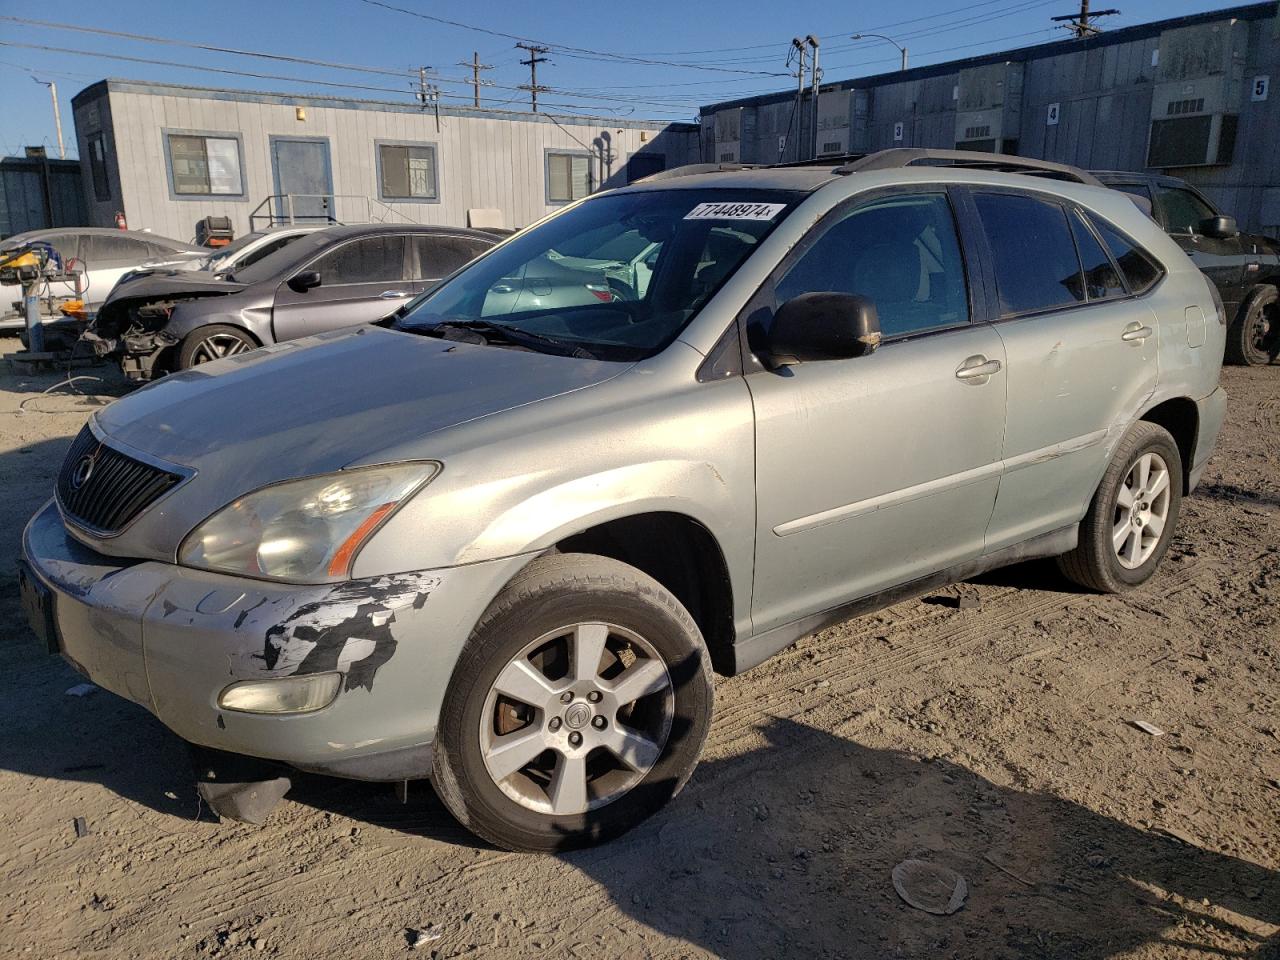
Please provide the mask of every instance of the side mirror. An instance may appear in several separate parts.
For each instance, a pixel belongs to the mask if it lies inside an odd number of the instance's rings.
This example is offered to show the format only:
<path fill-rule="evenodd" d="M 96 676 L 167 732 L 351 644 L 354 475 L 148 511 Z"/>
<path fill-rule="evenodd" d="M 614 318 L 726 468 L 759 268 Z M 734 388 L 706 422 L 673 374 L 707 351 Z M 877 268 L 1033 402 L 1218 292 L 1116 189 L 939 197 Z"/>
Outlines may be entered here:
<path fill-rule="evenodd" d="M 321 275 L 316 271 L 303 271 L 290 278 L 287 282 L 288 286 L 294 291 L 298 293 L 303 293 L 321 285 Z"/>
<path fill-rule="evenodd" d="M 1218 239 L 1231 239 L 1239 235 L 1239 231 L 1235 218 L 1229 216 L 1220 215 L 1202 219 L 1196 226 L 1196 231 L 1207 238 Z"/>
<path fill-rule="evenodd" d="M 835 292 L 813 292 L 800 295 L 784 303 L 776 312 L 768 338 L 769 365 L 775 369 L 804 362 L 858 357 L 872 352 L 880 345 L 881 333 L 876 307 L 870 299 L 862 296 Z"/>

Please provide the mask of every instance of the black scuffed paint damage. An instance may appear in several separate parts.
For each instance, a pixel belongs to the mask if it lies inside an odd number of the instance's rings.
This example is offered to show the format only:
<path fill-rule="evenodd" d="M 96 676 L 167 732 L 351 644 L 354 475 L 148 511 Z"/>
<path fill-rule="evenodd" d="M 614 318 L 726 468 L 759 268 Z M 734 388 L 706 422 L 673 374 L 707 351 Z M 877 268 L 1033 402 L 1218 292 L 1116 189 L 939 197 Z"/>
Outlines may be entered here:
<path fill-rule="evenodd" d="M 274 677 L 337 671 L 345 674 L 344 691 L 362 687 L 371 691 L 376 673 L 394 654 L 398 643 L 392 631 L 396 610 L 408 607 L 419 611 L 442 580 L 437 575 L 399 574 L 335 586 L 323 599 L 302 604 L 280 623 L 267 629 L 261 654 L 254 655 Z"/>

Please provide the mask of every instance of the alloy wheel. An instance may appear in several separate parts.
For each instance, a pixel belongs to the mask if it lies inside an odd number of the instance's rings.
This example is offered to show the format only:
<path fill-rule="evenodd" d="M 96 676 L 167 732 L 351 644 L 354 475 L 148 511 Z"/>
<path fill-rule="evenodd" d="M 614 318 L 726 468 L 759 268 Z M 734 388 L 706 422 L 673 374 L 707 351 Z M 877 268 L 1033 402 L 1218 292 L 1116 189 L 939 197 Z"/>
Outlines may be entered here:
<path fill-rule="evenodd" d="M 1121 565 L 1129 569 L 1136 569 L 1148 560 L 1157 548 L 1167 521 L 1171 502 L 1170 475 L 1166 461 L 1157 453 L 1150 452 L 1142 455 L 1130 468 L 1117 494 L 1113 521 L 1112 544 Z"/>
<path fill-rule="evenodd" d="M 192 354 L 192 366 L 225 357 L 247 352 L 254 348 L 241 338 L 231 334 L 220 333 L 208 336 L 199 342 Z"/>
<path fill-rule="evenodd" d="M 581 622 L 547 633 L 527 645 L 501 669 L 488 692 L 480 722 L 480 747 L 487 773 L 506 796 L 527 809 L 557 816 L 581 814 L 617 800 L 642 781 L 663 754 L 674 717 L 674 686 L 665 662 L 652 645 L 633 631 L 604 622 Z"/>

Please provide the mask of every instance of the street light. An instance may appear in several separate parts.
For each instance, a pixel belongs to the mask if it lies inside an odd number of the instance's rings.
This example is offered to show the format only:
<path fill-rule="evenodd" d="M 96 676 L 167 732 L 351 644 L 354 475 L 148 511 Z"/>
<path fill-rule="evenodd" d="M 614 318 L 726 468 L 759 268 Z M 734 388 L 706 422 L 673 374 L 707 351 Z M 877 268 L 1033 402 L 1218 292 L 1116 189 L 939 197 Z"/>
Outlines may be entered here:
<path fill-rule="evenodd" d="M 859 34 L 853 35 L 850 39 L 854 40 L 871 39 L 880 39 L 889 43 L 899 50 L 901 54 L 901 70 L 906 71 L 908 67 L 908 51 L 906 47 L 901 45 L 889 37 L 879 34 L 870 33 L 866 34 Z"/>

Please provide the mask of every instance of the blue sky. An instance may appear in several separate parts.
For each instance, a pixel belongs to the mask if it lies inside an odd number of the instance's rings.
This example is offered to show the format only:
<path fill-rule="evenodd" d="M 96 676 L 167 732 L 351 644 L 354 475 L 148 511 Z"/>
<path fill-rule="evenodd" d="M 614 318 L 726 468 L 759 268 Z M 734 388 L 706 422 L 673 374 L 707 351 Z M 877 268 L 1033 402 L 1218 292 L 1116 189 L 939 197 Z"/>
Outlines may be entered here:
<path fill-rule="evenodd" d="M 827 81 L 892 70 L 899 63 L 899 52 L 883 41 L 850 42 L 852 32 L 883 32 L 909 48 L 912 67 L 1065 37 L 1047 18 L 1079 9 L 1077 0 L 903 0 L 890 4 L 835 5 L 817 0 L 755 0 L 586 4 L 578 0 L 467 3 L 456 0 L 384 0 L 387 5 L 458 23 L 442 23 L 379 6 L 376 0 L 224 0 L 202 3 L 143 0 L 66 0 L 46 5 L 0 0 L 0 14 L 359 66 L 383 72 L 341 70 L 0 21 L 0 77 L 4 82 L 4 108 L 0 120 L 0 153 L 14 154 L 27 144 L 56 145 L 49 92 L 33 80 L 56 81 L 70 156 L 75 155 L 69 98 L 88 84 L 108 76 L 243 89 L 342 94 L 359 97 L 408 101 L 418 66 L 432 67 L 446 103 L 471 103 L 470 70 L 458 64 L 476 52 L 492 69 L 484 72 L 484 104 L 527 110 L 527 95 L 513 88 L 529 79 L 514 37 L 555 45 L 539 69 L 539 83 L 554 87 L 541 101 L 556 112 L 692 120 L 699 104 L 794 86 L 786 61 L 790 37 L 812 33 L 822 40 L 821 64 Z M 1123 12 L 1101 22 L 1110 29 L 1225 7 L 1226 3 L 1201 0 L 1114 0 Z M 138 58 L 132 61 L 6 45 L 26 44 Z M 274 75 L 258 78 L 200 70 L 196 67 Z"/>

